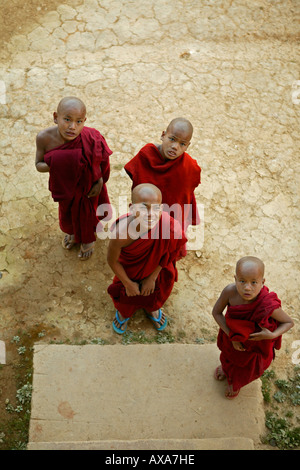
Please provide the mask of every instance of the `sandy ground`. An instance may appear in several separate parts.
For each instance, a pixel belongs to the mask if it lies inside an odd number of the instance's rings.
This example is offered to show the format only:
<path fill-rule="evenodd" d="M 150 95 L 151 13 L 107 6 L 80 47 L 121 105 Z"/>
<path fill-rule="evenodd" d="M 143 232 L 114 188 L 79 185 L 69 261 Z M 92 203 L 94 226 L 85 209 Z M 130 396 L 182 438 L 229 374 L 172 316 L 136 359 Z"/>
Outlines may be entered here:
<path fill-rule="evenodd" d="M 78 251 L 65 252 L 61 246 L 62 235 L 58 226 L 57 207 L 48 192 L 48 176 L 35 170 L 35 137 L 38 131 L 52 124 L 52 114 L 62 96 L 76 95 L 85 101 L 87 108 L 87 125 L 99 129 L 113 151 L 108 191 L 116 212 L 125 210 L 130 196 L 130 181 L 123 169 L 124 164 L 147 142 L 158 143 L 161 133 L 172 118 L 185 115 L 194 124 L 194 135 L 189 151 L 202 168 L 202 183 L 195 192 L 202 216 L 202 223 L 187 257 L 178 264 L 179 280 L 165 306 L 165 311 L 170 320 L 168 331 L 179 342 L 216 341 L 217 328 L 211 315 L 212 308 L 223 287 L 233 281 L 235 262 L 247 254 L 260 257 L 266 264 L 266 285 L 281 297 L 283 309 L 294 318 L 296 325 L 284 338 L 275 366 L 283 376 L 293 365 L 292 357 L 299 334 L 299 98 L 299 50 L 297 45 L 299 4 L 296 0 L 278 1 L 203 1 L 190 0 L 160 1 L 85 0 L 40 2 L 33 0 L 24 9 L 20 0 L 11 1 L 2 1 L 2 38 L 4 42 L 0 52 L 1 163 L 0 196 L 0 278 L 1 298 L 0 339 L 7 341 L 20 329 L 36 334 L 43 331 L 48 339 L 78 341 L 100 338 L 114 345 L 122 340 L 111 328 L 114 310 L 106 290 L 112 278 L 112 273 L 106 262 L 107 239 L 97 241 L 94 255 L 89 262 L 80 262 L 77 257 Z M 130 331 L 156 335 L 152 326 L 140 312 L 130 323 Z"/>

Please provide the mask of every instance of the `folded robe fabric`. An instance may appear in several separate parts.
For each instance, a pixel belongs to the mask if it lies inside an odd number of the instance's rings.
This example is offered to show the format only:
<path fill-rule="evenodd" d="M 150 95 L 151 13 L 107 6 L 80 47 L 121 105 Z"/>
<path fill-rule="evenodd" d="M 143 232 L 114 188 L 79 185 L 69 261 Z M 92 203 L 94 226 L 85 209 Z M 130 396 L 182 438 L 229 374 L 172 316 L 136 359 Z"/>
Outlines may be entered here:
<path fill-rule="evenodd" d="M 138 283 L 150 275 L 158 266 L 162 267 L 157 279 L 154 293 L 147 296 L 140 295 L 127 297 L 125 288 L 119 279 L 115 276 L 112 284 L 108 287 L 108 291 L 113 301 L 115 308 L 121 313 L 124 318 L 128 318 L 132 316 L 137 309 L 144 308 L 148 313 L 160 309 L 171 293 L 174 284 L 177 280 L 177 274 L 176 261 L 181 246 L 187 242 L 186 238 L 179 223 L 176 221 L 164 211 L 160 220 L 153 229 L 140 238 L 134 241 L 129 246 L 122 248 L 119 261 L 123 266 L 129 278 Z M 169 232 L 169 237 L 165 235 Z"/>
<path fill-rule="evenodd" d="M 271 316 L 273 311 L 281 307 L 281 301 L 274 292 L 270 292 L 265 285 L 254 302 L 247 304 L 228 306 L 225 317 L 226 323 L 230 331 L 228 336 L 220 329 L 218 334 L 217 345 L 221 351 L 220 358 L 223 370 L 230 385 L 231 383 L 235 391 L 256 379 L 260 377 L 269 366 L 275 356 L 275 349 L 280 349 L 281 345 L 281 336 L 273 340 L 267 340 L 253 341 L 248 339 L 250 334 L 261 330 L 261 328 L 266 328 L 273 332 L 277 328 L 279 323 Z M 231 341 L 237 341 L 242 343 L 246 350 L 242 351 L 235 350 Z"/>
<path fill-rule="evenodd" d="M 96 215 L 97 207 L 101 204 L 107 204 L 107 209 L 109 206 L 109 199 L 105 183 L 109 180 L 110 168 L 109 157 L 112 153 L 107 144 L 104 138 L 95 128 L 84 127 L 79 136 L 75 139 L 51 150 L 45 153 L 44 159 L 50 168 L 49 177 L 49 188 L 52 194 L 53 199 L 59 203 L 59 220 L 62 231 L 69 234 L 74 234 L 76 243 L 89 243 L 95 240 L 95 235 L 96 227 L 99 221 Z M 103 177 L 103 187 L 99 196 L 88 198 L 87 195 L 95 182 Z"/>
<path fill-rule="evenodd" d="M 200 179 L 201 169 L 195 160 L 186 152 L 174 160 L 164 160 L 158 148 L 154 144 L 150 143 L 142 148 L 134 158 L 125 165 L 125 170 L 133 182 L 132 188 L 141 183 L 151 183 L 158 187 L 162 193 L 162 202 L 170 207 L 176 203 L 180 205 L 181 213 L 174 211 L 174 218 L 182 223 L 184 230 L 190 225 L 199 225 L 200 219 L 196 204 L 194 192 L 195 188 L 200 184 Z M 168 212 L 168 208 L 164 206 L 164 210 Z M 173 215 L 173 208 L 170 214 Z"/>

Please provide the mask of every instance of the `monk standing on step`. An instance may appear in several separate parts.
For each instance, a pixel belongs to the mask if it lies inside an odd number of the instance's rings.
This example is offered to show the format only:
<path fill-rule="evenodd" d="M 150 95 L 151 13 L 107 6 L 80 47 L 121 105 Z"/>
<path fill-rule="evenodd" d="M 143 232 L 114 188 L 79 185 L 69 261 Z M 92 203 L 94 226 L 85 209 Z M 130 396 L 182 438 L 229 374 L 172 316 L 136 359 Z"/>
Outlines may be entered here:
<path fill-rule="evenodd" d="M 61 100 L 56 111 L 53 115 L 56 125 L 39 132 L 36 138 L 36 167 L 39 172 L 50 172 L 49 186 L 53 199 L 59 203 L 59 222 L 61 230 L 66 234 L 62 242 L 63 247 L 69 251 L 76 243 L 80 244 L 79 258 L 84 261 L 90 258 L 94 249 L 96 228 L 99 221 L 96 215 L 97 207 L 101 204 L 106 204 L 109 208 L 109 199 L 105 183 L 109 180 L 110 168 L 109 157 L 112 153 L 103 137 L 98 130 L 84 126 L 86 119 L 86 108 L 83 102 L 75 97 L 66 97 Z"/>
<path fill-rule="evenodd" d="M 220 358 L 221 364 L 215 371 L 215 379 L 220 380 L 228 379 L 228 386 L 224 396 L 231 399 L 237 396 L 241 388 L 261 376 L 275 357 L 275 349 L 281 349 L 281 335 L 294 326 L 293 320 L 281 309 L 281 303 L 276 294 L 264 286 L 264 264 L 258 257 L 246 256 L 238 261 L 236 267 L 235 282 L 225 287 L 215 305 L 212 314 L 220 327 L 217 344 L 221 351 Z M 223 311 L 227 306 L 227 311 L 224 318 Z"/>
<path fill-rule="evenodd" d="M 181 247 L 187 242 L 180 224 L 167 213 L 162 211 L 161 200 L 161 191 L 155 186 L 151 184 L 139 184 L 132 190 L 132 204 L 130 204 L 130 213 L 121 217 L 116 221 L 115 228 L 109 243 L 107 259 L 109 264 L 115 275 L 113 282 L 107 289 L 117 310 L 113 323 L 113 329 L 120 334 L 125 333 L 128 321 L 138 309 L 144 309 L 158 331 L 162 331 L 167 326 L 167 318 L 161 309 L 171 293 L 174 283 L 177 279 L 176 260 Z"/>

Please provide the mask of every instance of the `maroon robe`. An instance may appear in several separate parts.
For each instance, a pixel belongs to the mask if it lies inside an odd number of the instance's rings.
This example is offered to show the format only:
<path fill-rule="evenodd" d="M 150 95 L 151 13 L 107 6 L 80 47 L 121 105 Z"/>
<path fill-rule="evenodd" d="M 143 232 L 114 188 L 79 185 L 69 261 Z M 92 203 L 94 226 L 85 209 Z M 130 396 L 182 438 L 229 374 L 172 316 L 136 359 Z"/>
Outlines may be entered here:
<path fill-rule="evenodd" d="M 185 231 L 189 225 L 197 225 L 201 222 L 197 207 L 194 191 L 200 182 L 201 169 L 194 158 L 185 152 L 179 157 L 173 160 L 165 160 L 156 145 L 149 143 L 142 148 L 135 157 L 128 162 L 124 168 L 132 180 L 132 188 L 142 183 L 151 183 L 158 187 L 162 193 L 162 202 L 165 204 L 164 209 L 166 211 L 182 224 L 182 226 Z M 182 257 L 186 254 L 186 250 L 183 245 L 181 252 Z M 178 203 L 177 209 L 170 207 Z M 172 208 L 169 211 L 168 207 Z"/>
<path fill-rule="evenodd" d="M 176 260 L 181 247 L 187 241 L 180 224 L 171 217 L 164 211 L 160 220 L 153 229 L 126 247 L 122 248 L 119 261 L 123 266 L 128 276 L 132 281 L 139 282 L 153 273 L 158 266 L 162 267 L 155 284 L 155 291 L 151 294 L 147 296 L 138 295 L 127 297 L 125 288 L 119 279 L 115 276 L 112 284 L 108 287 L 108 291 L 113 301 L 115 307 L 125 319 L 131 317 L 138 309 L 143 308 L 148 312 L 152 312 L 161 308 L 171 293 L 174 284 L 177 280 L 177 275 Z"/>
<path fill-rule="evenodd" d="M 97 225 L 99 221 L 96 215 L 97 207 L 101 204 L 109 204 L 109 199 L 105 183 L 109 180 L 110 168 L 109 157 L 112 153 L 107 144 L 104 138 L 95 128 L 84 127 L 79 136 L 75 139 L 51 150 L 45 153 L 44 160 L 50 168 L 49 186 L 53 199 L 59 203 L 59 221 L 61 230 L 68 234 L 74 234 L 76 243 L 90 243 L 96 240 L 95 235 Z M 103 187 L 99 196 L 88 198 L 87 195 L 91 189 L 93 184 L 103 177 Z"/>
<path fill-rule="evenodd" d="M 281 307 L 281 302 L 273 291 L 271 293 L 265 285 L 261 290 L 255 301 L 250 303 L 232 306 L 228 306 L 225 317 L 227 325 L 230 331 L 229 336 L 220 328 L 217 341 L 218 346 L 221 351 L 220 358 L 223 370 L 227 378 L 229 384 L 233 385 L 233 390 L 236 391 L 247 384 L 260 377 L 267 368 L 268 368 L 275 356 L 275 349 L 280 349 L 281 345 L 281 335 L 275 339 L 254 341 L 248 339 L 250 334 L 259 331 L 264 327 L 272 331 L 276 330 L 279 324 L 275 319 L 271 317 L 273 311 Z M 237 341 L 242 343 L 246 350 L 242 351 L 235 350 L 231 341 Z"/>

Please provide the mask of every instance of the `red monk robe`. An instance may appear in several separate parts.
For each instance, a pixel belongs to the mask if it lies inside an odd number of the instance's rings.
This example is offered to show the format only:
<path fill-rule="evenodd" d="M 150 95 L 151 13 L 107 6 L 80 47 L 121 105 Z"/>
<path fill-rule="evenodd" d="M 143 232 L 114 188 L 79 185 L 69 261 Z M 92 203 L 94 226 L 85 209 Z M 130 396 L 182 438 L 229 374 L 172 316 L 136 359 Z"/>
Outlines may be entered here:
<path fill-rule="evenodd" d="M 108 291 L 113 301 L 115 307 L 125 319 L 131 317 L 138 309 L 143 308 L 149 313 L 161 308 L 168 298 L 171 293 L 174 284 L 177 280 L 177 275 L 176 260 L 181 247 L 187 240 L 179 223 L 169 216 L 166 212 L 162 212 L 161 218 L 154 228 L 138 239 L 126 247 L 122 248 L 119 261 L 123 266 L 129 278 L 136 282 L 141 281 L 152 273 L 158 266 L 162 267 L 157 279 L 154 292 L 146 297 L 141 295 L 129 297 L 126 294 L 125 288 L 119 279 L 115 276 L 112 284 L 108 287 Z"/>
<path fill-rule="evenodd" d="M 174 207 L 170 212 L 167 206 L 163 209 L 173 215 L 175 219 L 180 221 L 184 230 L 190 225 L 199 225 L 200 219 L 196 204 L 194 192 L 195 188 L 201 183 L 200 179 L 201 169 L 198 165 L 195 159 L 185 152 L 179 157 L 174 160 L 164 160 L 158 148 L 154 144 L 150 143 L 142 148 L 134 158 L 125 165 L 125 170 L 133 181 L 132 188 L 142 183 L 151 183 L 158 187 L 162 193 L 162 202 L 170 207 L 177 203 L 180 207 L 178 211 L 174 211 Z"/>
<path fill-rule="evenodd" d="M 225 317 L 227 326 L 230 330 L 229 337 L 220 329 L 218 334 L 217 345 L 221 351 L 220 360 L 229 385 L 233 385 L 233 390 L 236 391 L 247 384 L 260 377 L 269 366 L 275 355 L 275 349 L 280 349 L 281 345 L 281 336 L 271 340 L 264 340 L 256 341 L 248 340 L 250 334 L 259 331 L 263 327 L 268 329 L 273 332 L 277 328 L 279 324 L 271 315 L 274 310 L 281 307 L 281 302 L 274 292 L 269 292 L 268 288 L 264 286 L 254 302 L 247 304 L 228 306 Z M 246 350 L 244 351 L 238 351 L 233 348 L 232 341 L 237 341 L 242 343 Z"/>
<path fill-rule="evenodd" d="M 96 215 L 97 207 L 101 204 L 109 204 L 109 199 L 105 183 L 109 180 L 110 168 L 109 157 L 112 153 L 107 144 L 104 138 L 95 128 L 84 127 L 79 136 L 75 139 L 51 150 L 45 153 L 44 160 L 50 168 L 49 186 L 53 199 L 59 203 L 59 221 L 61 230 L 68 234 L 75 234 L 75 243 L 90 243 L 96 240 L 95 235 L 97 225 L 99 221 Z M 103 179 L 103 187 L 99 196 L 88 198 L 87 195 L 91 189 L 92 185 L 102 177 Z"/>

